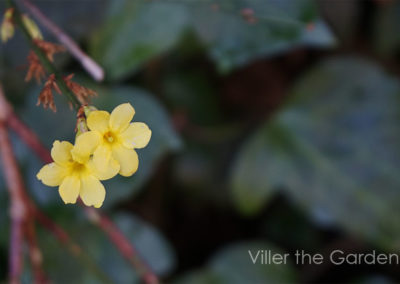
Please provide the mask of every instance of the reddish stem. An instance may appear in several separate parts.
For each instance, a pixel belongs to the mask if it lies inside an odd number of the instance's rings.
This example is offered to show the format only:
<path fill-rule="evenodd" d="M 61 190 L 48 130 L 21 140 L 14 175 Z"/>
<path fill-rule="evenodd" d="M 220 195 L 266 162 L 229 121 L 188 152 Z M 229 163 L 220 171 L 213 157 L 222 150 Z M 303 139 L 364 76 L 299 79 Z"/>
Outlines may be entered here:
<path fill-rule="evenodd" d="M 65 244 L 71 253 L 76 256 L 79 260 L 96 274 L 103 283 L 110 283 L 111 281 L 108 277 L 77 244 L 75 244 L 65 231 L 39 210 L 27 194 L 23 184 L 21 175 L 18 169 L 17 162 L 10 142 L 5 124 L 6 119 L 9 119 L 8 124 L 12 127 L 16 127 L 18 134 L 25 139 L 29 139 L 29 146 L 35 149 L 35 153 L 40 153 L 42 159 L 51 160 L 50 154 L 39 141 L 37 137 L 34 133 L 30 133 L 29 129 L 23 124 L 19 120 L 14 114 L 3 93 L 0 84 L 0 151 L 3 162 L 3 166 L 4 174 L 11 197 L 11 212 L 10 261 L 10 283 L 20 283 L 20 277 L 22 270 L 22 248 L 24 233 L 29 247 L 29 254 L 32 265 L 35 283 L 46 283 L 47 281 L 42 268 L 42 254 L 37 244 L 35 228 L 35 219 L 56 236 L 61 243 Z"/>
<path fill-rule="evenodd" d="M 4 122 L 0 122 L 0 150 L 3 166 L 3 171 L 10 197 L 11 207 L 10 206 L 11 226 L 10 242 L 9 263 L 9 275 L 11 283 L 19 283 L 19 279 L 22 271 L 22 264 L 23 260 L 22 251 L 22 244 L 24 239 L 23 234 L 23 228 L 26 220 L 27 212 L 22 191 L 23 186 L 21 177 L 19 173 L 15 157 L 14 157 L 11 145 Z"/>
<path fill-rule="evenodd" d="M 35 221 L 34 216 L 32 211 L 29 215 L 29 219 L 26 226 L 25 231 L 28 243 L 30 260 L 32 264 L 33 270 L 34 279 L 34 283 L 48 283 L 47 279 L 44 272 L 42 268 L 42 254 L 38 245 L 37 242 L 35 227 Z"/>
<path fill-rule="evenodd" d="M 15 114 L 12 110 L 11 112 L 10 110 L 7 121 L 9 127 L 14 130 L 19 137 L 30 147 L 43 162 L 48 163 L 53 162 L 50 154 L 46 147 L 41 143 L 38 137 L 34 132 L 30 130 L 28 126 L 23 123 Z"/>
<path fill-rule="evenodd" d="M 150 284 L 154 284 L 159 283 L 157 276 L 153 273 L 151 269 L 145 261 L 141 258 L 139 253 L 129 240 L 127 240 L 123 233 L 120 230 L 112 221 L 111 219 L 104 214 L 99 210 L 97 210 L 92 207 L 85 207 L 85 211 L 86 211 L 89 218 L 92 222 L 101 228 L 120 252 L 130 263 L 136 270 L 141 277 L 144 283 Z M 82 202 L 79 203 L 84 206 Z"/>
<path fill-rule="evenodd" d="M 24 240 L 24 236 L 26 237 L 29 245 L 29 250 L 32 262 L 35 283 L 45 283 L 45 277 L 42 268 L 41 253 L 37 245 L 34 224 L 34 219 L 30 213 L 31 208 L 29 198 L 26 194 L 22 179 L 7 131 L 5 122 L 11 109 L 6 100 L 0 84 L 0 150 L 4 175 L 10 196 L 11 208 L 10 207 L 11 223 L 10 245 L 9 260 L 9 275 L 11 283 L 20 283 L 20 277 L 22 272 L 23 256 L 22 247 Z"/>

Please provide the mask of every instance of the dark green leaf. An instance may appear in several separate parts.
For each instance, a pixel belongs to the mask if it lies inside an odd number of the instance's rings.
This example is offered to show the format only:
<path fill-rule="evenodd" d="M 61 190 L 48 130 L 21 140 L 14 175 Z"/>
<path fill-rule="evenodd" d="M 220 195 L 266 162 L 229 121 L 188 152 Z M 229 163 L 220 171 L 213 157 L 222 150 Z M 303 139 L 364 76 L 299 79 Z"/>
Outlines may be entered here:
<path fill-rule="evenodd" d="M 295 200 L 318 220 L 341 225 L 347 230 L 387 248 L 398 247 L 398 238 L 400 234 L 400 227 L 398 220 L 400 196 L 398 191 L 400 183 L 398 172 L 400 161 L 398 146 L 400 142 L 400 134 L 397 122 L 400 118 L 399 101 L 400 89 L 399 82 L 372 64 L 360 59 L 348 58 L 340 58 L 323 63 L 304 77 L 296 86 L 290 103 L 273 119 L 260 128 L 244 146 L 238 158 L 233 174 L 232 184 L 234 197 L 237 207 L 247 214 L 257 213 L 277 190 L 284 189 Z"/>
<path fill-rule="evenodd" d="M 119 1 L 113 2 L 108 19 L 92 41 L 91 49 L 93 55 L 106 69 L 107 75 L 112 79 L 119 79 L 125 77 L 135 71 L 144 63 L 174 46 L 178 41 L 185 29 L 191 29 L 195 30 L 200 39 L 208 46 L 210 56 L 215 60 L 220 71 L 227 72 L 235 67 L 244 65 L 259 57 L 280 53 L 299 46 L 310 46 L 325 47 L 334 45 L 334 39 L 330 31 L 317 14 L 317 10 L 314 2 L 309 0 L 287 1 L 238 0 L 230 1 L 200 1 L 184 0 L 182 1 Z M 241 15 L 247 10 L 252 10 L 256 19 L 253 23 Z"/>
<path fill-rule="evenodd" d="M 275 55 L 296 47 L 304 46 L 327 47 L 332 46 L 335 42 L 331 32 L 318 16 L 316 7 L 314 2 L 308 0 L 294 1 L 275 1 L 243 0 L 227 1 L 222 0 L 213 2 L 217 10 L 213 12 L 210 7 L 211 3 L 207 5 L 197 6 L 193 4 L 193 18 L 194 26 L 203 41 L 209 45 L 209 54 L 216 62 L 220 72 L 230 72 L 234 67 L 242 66 L 257 58 L 269 55 Z M 241 15 L 247 11 L 252 11 L 255 22 L 253 23 Z"/>
<path fill-rule="evenodd" d="M 187 274 L 177 281 L 177 283 L 187 284 L 208 283 L 216 284 L 267 283 L 290 283 L 295 281 L 295 273 L 288 257 L 286 264 L 263 264 L 259 261 L 253 262 L 249 250 L 254 258 L 259 250 L 262 255 L 264 250 L 269 251 L 273 254 L 277 254 L 284 255 L 281 251 L 268 243 L 258 242 L 250 242 L 231 245 L 216 254 L 209 263 L 207 268 Z"/>
<path fill-rule="evenodd" d="M 107 21 L 94 38 L 92 45 L 92 54 L 106 69 L 107 76 L 113 79 L 124 77 L 135 70 L 150 59 L 169 49 L 178 39 L 186 24 L 188 16 L 183 6 L 175 3 L 147 2 L 142 0 L 136 1 L 131 1 L 112 1 L 111 12 Z"/>
<path fill-rule="evenodd" d="M 138 273 L 132 267 L 120 254 L 101 231 L 97 228 L 83 220 L 72 215 L 70 209 L 68 213 L 64 210 L 63 214 L 58 211 L 58 218 L 57 222 L 63 226 L 71 236 L 100 268 L 110 278 L 117 283 L 139 283 Z M 113 218 L 118 226 L 135 246 L 140 254 L 145 259 L 159 277 L 165 275 L 171 271 L 175 264 L 175 257 L 173 252 L 169 245 L 155 228 L 141 220 L 132 216 L 124 214 L 117 214 Z M 51 280 L 56 283 L 99 283 L 99 279 L 84 265 L 67 251 L 66 247 L 62 245 L 47 231 L 40 231 L 40 235 L 39 242 L 42 249 L 44 262 L 44 267 Z"/>

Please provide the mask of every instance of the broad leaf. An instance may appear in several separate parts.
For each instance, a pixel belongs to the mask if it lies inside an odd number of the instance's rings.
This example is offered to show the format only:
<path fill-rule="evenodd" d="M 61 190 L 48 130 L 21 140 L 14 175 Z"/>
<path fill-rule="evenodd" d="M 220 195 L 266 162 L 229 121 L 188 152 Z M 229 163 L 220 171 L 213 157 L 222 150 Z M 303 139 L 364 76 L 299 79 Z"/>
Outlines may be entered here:
<path fill-rule="evenodd" d="M 90 262 L 95 263 L 110 279 L 116 283 L 140 283 L 137 272 L 132 267 L 127 260 L 123 258 L 106 236 L 97 228 L 82 219 L 72 215 L 71 212 L 58 212 L 57 216 L 64 216 L 58 218 L 57 222 L 66 229 L 73 239 L 85 252 L 91 260 Z M 118 213 L 113 218 L 117 225 L 135 246 L 140 254 L 157 275 L 161 276 L 165 275 L 171 271 L 175 264 L 175 257 L 173 251 L 169 245 L 155 228 L 143 221 L 135 217 L 125 214 Z M 39 242 L 43 253 L 44 267 L 50 279 L 56 283 L 99 283 L 99 280 L 87 266 L 78 259 L 70 254 L 65 245 L 60 244 L 49 231 L 41 231 Z"/>
<path fill-rule="evenodd" d="M 264 253 L 264 251 L 268 251 L 272 254 L 277 254 L 284 255 L 281 251 L 268 243 L 260 242 L 250 242 L 231 245 L 218 252 L 204 269 L 192 272 L 179 279 L 176 283 L 185 284 L 210 283 L 216 284 L 267 283 L 293 283 L 296 277 L 289 257 L 285 264 L 275 264 L 271 262 L 270 264 L 262 264 L 260 258 L 256 258 L 258 252 L 258 257 Z M 254 257 L 255 263 L 253 262 L 252 257 Z"/>
<path fill-rule="evenodd" d="M 301 46 L 324 47 L 332 46 L 335 42 L 331 32 L 318 15 L 315 3 L 309 0 L 287 1 L 236 0 L 232 1 L 219 0 L 215 1 L 195 1 L 191 0 L 175 1 L 141 1 L 113 1 L 110 10 L 110 14 L 108 18 L 92 40 L 91 49 L 93 55 L 106 69 L 106 74 L 112 79 L 120 79 L 129 75 L 151 59 L 167 51 L 176 44 L 185 30 L 194 30 L 206 47 L 210 56 L 217 64 L 218 69 L 222 72 L 227 72 L 236 67 L 244 65 L 257 58 L 265 56 L 284 52 L 289 49 Z M 247 10 L 254 14 L 255 22 L 250 21 L 242 16 Z"/>
<path fill-rule="evenodd" d="M 400 165 L 399 147 L 400 143 L 400 133 L 398 125 L 400 114 L 399 104 L 400 88 L 399 82 L 372 64 L 360 59 L 350 58 L 338 58 L 324 63 L 314 69 L 301 80 L 294 89 L 292 99 L 280 113 L 256 132 L 243 147 L 239 155 L 233 171 L 232 182 L 233 195 L 237 207 L 246 214 L 254 214 L 266 204 L 277 190 L 283 190 L 320 221 L 340 225 L 351 233 L 356 234 L 387 248 L 399 247 L 400 226 L 398 222 L 400 195 L 399 189 L 400 183 L 398 172 Z"/>
<path fill-rule="evenodd" d="M 95 36 L 91 48 L 93 56 L 106 68 L 106 75 L 111 78 L 114 79 L 123 77 L 134 71 L 145 62 L 167 50 L 175 43 L 186 25 L 188 15 L 185 10 L 181 5 L 174 3 L 165 3 L 160 1 L 150 2 L 141 0 L 133 1 L 112 1 L 112 5 L 108 19 Z"/>
<path fill-rule="evenodd" d="M 209 45 L 209 54 L 215 61 L 219 70 L 223 72 L 230 72 L 233 68 L 242 66 L 259 57 L 278 54 L 300 46 L 321 47 L 328 47 L 333 45 L 335 41 L 329 29 L 322 21 L 319 16 L 314 2 L 309 0 L 291 1 L 276 1 L 242 0 L 227 1 L 221 0 L 219 1 L 207 1 L 208 5 L 193 5 L 193 19 L 194 27 L 203 41 Z M 245 17 L 246 11 L 255 18 L 255 23 Z M 216 8 L 215 12 L 210 8 L 211 4 Z"/>

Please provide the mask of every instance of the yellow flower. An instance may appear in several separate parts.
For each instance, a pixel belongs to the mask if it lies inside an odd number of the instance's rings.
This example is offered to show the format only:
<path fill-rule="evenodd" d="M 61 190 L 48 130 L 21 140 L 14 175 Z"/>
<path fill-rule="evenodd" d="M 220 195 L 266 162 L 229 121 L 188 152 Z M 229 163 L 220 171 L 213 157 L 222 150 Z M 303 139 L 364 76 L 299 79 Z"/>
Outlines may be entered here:
<path fill-rule="evenodd" d="M 107 111 L 93 111 L 89 113 L 87 120 L 87 124 L 90 130 L 100 134 L 102 138 L 99 145 L 93 155 L 93 160 L 95 164 L 101 166 L 100 170 L 104 171 L 107 165 L 116 163 L 120 165 L 119 173 L 123 176 L 130 176 L 135 173 L 138 167 L 138 156 L 134 148 L 139 149 L 145 147 L 149 142 L 151 135 L 151 131 L 146 124 L 139 122 L 130 123 L 135 113 L 134 108 L 128 103 L 117 106 L 110 115 Z"/>
<path fill-rule="evenodd" d="M 86 206 L 93 206 L 97 208 L 102 205 L 105 198 L 105 188 L 99 180 L 105 180 L 113 177 L 119 172 L 119 166 L 116 164 L 109 163 L 103 171 L 99 171 L 99 167 L 95 166 L 93 161 L 90 157 L 95 149 L 98 145 L 101 137 L 97 132 L 85 132 L 78 136 L 74 147 L 71 143 L 64 141 L 55 141 L 52 148 L 51 153 L 54 162 L 46 165 L 37 173 L 37 178 L 42 181 L 45 185 L 52 186 L 59 186 L 59 193 L 62 199 L 66 203 L 75 203 L 79 195 Z"/>

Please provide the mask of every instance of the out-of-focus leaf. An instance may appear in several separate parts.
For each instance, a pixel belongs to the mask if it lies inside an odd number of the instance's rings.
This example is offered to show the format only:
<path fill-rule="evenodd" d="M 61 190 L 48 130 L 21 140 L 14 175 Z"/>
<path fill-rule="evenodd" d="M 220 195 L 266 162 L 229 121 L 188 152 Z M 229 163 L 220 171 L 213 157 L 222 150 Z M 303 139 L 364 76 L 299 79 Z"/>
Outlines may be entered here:
<path fill-rule="evenodd" d="M 137 272 L 132 267 L 119 253 L 100 230 L 82 219 L 72 215 L 70 211 L 63 214 L 57 213 L 58 217 L 62 216 L 58 221 L 70 234 L 74 241 L 80 245 L 83 249 L 115 283 L 139 283 Z M 158 231 L 149 224 L 135 217 L 125 214 L 115 214 L 114 219 L 117 225 L 134 245 L 156 274 L 160 276 L 165 275 L 171 271 L 175 264 L 175 257 L 171 248 L 167 242 Z M 79 261 L 74 257 L 47 231 L 40 231 L 40 235 L 39 242 L 42 249 L 44 262 L 44 267 L 51 280 L 56 283 L 99 283 L 98 279 Z"/>
<path fill-rule="evenodd" d="M 175 150 L 180 147 L 180 140 L 171 126 L 169 118 L 167 113 L 159 103 L 151 94 L 139 89 L 128 87 L 121 87 L 109 89 L 98 87 L 99 97 L 93 100 L 93 104 L 98 108 L 111 112 L 113 108 L 122 103 L 128 102 L 132 104 L 136 111 L 135 118 L 132 120 L 146 123 L 152 131 L 152 136 L 150 142 L 146 148 L 137 150 L 139 157 L 139 169 L 133 176 L 128 178 L 119 176 L 104 182 L 107 192 L 107 194 L 104 206 L 109 207 L 117 202 L 126 198 L 138 191 L 151 175 L 157 165 L 157 162 L 167 153 Z M 34 106 L 38 91 L 32 93 L 25 107 L 19 111 L 24 121 L 36 132 L 47 147 L 51 149 L 52 143 L 56 140 L 63 140 L 74 141 L 74 131 L 76 120 L 74 112 L 70 111 L 63 98 L 56 96 L 57 108 L 57 114 Z M 31 186 L 36 198 L 45 203 L 56 199 L 60 202 L 62 202 L 58 195 L 56 188 L 50 188 L 41 184 L 36 178 L 37 173 L 43 164 L 33 154 L 28 151 L 27 155 L 23 155 L 25 160 L 28 184 Z"/>
<path fill-rule="evenodd" d="M 261 264 L 260 259 L 253 263 L 249 250 L 254 258 L 259 250 L 261 255 L 264 250 L 283 255 L 281 251 L 270 244 L 262 242 L 250 242 L 231 245 L 216 254 L 209 263 L 206 268 L 201 270 L 190 273 L 184 276 L 175 283 L 184 284 L 211 283 L 219 284 L 264 283 L 291 283 L 295 281 L 295 273 L 289 259 L 286 264 Z"/>
<path fill-rule="evenodd" d="M 115 220 L 117 225 L 121 230 L 135 245 L 139 252 L 157 275 L 161 275 L 162 276 L 168 274 L 175 267 L 175 256 L 173 250 L 168 243 L 154 227 L 135 217 L 120 213 L 115 216 Z"/>
<path fill-rule="evenodd" d="M 218 68 L 221 72 L 228 72 L 236 67 L 245 65 L 250 61 L 263 56 L 277 54 L 299 46 L 323 47 L 332 46 L 335 42 L 332 34 L 328 28 L 320 19 L 314 2 L 309 0 L 291 1 L 277 1 L 243 0 L 227 1 L 221 0 L 219 1 L 207 1 L 208 5 L 193 5 L 193 18 L 194 26 L 203 41 L 209 45 L 210 56 L 216 61 Z M 246 12 L 256 19 L 254 23 L 246 19 Z M 216 10 L 212 12 L 211 3 Z"/>
<path fill-rule="evenodd" d="M 236 66 L 241 66 L 258 57 L 280 53 L 299 46 L 310 46 L 325 47 L 334 45 L 334 39 L 328 28 L 320 19 L 314 2 L 309 0 L 287 1 L 238 0 L 232 1 L 197 1 L 188 0 L 184 1 L 114 1 L 110 10 L 110 15 L 103 28 L 100 29 L 92 41 L 91 50 L 94 57 L 105 66 L 108 76 L 113 79 L 119 79 L 125 77 L 136 70 L 145 62 L 174 46 L 186 28 L 195 30 L 200 39 L 208 46 L 210 56 L 215 60 L 220 71 L 227 72 Z M 256 19 L 254 23 L 242 16 L 248 11 Z"/>
<path fill-rule="evenodd" d="M 206 73 L 208 71 L 196 69 L 197 70 L 184 70 L 181 72 L 167 72 L 164 84 L 165 93 L 164 95 L 168 101 L 168 102 L 175 110 L 183 112 L 189 121 L 197 125 L 214 125 L 220 121 L 222 116 L 220 108 L 218 106 L 218 97 L 216 94 L 216 90 Z"/>
<path fill-rule="evenodd" d="M 284 264 L 274 264 L 272 263 L 267 265 L 257 262 L 254 264 L 249 254 L 249 250 L 254 257 L 260 249 L 283 255 L 281 251 L 269 244 L 260 242 L 255 242 L 251 243 L 245 243 L 233 245 L 216 254 L 210 264 L 210 269 L 221 277 L 225 283 L 242 283 L 246 282 L 251 283 L 286 283 L 294 281 L 294 271 L 293 271 L 290 263 Z"/>
<path fill-rule="evenodd" d="M 372 64 L 360 59 L 352 58 L 338 58 L 322 64 L 305 76 L 296 86 L 290 103 L 274 118 L 259 129 L 244 146 L 234 168 L 232 183 L 233 193 L 236 205 L 243 213 L 252 214 L 257 212 L 278 189 L 285 189 L 289 195 L 311 213 L 319 220 L 340 225 L 350 232 L 361 236 L 386 248 L 399 247 L 400 226 L 396 217 L 400 213 L 398 203 L 400 202 L 398 170 L 400 166 L 400 158 L 399 154 L 400 134 L 397 122 L 400 116 L 399 104 L 400 86 L 398 81 Z"/>
<path fill-rule="evenodd" d="M 141 0 L 137 1 L 112 1 L 111 11 L 107 21 L 94 38 L 91 49 L 93 55 L 106 69 L 106 73 L 110 78 L 114 79 L 123 77 L 134 71 L 145 62 L 154 57 L 167 50 L 177 41 L 186 25 L 188 16 L 184 8 L 180 4 L 174 3 L 165 3 L 161 1 L 150 2 Z"/>

